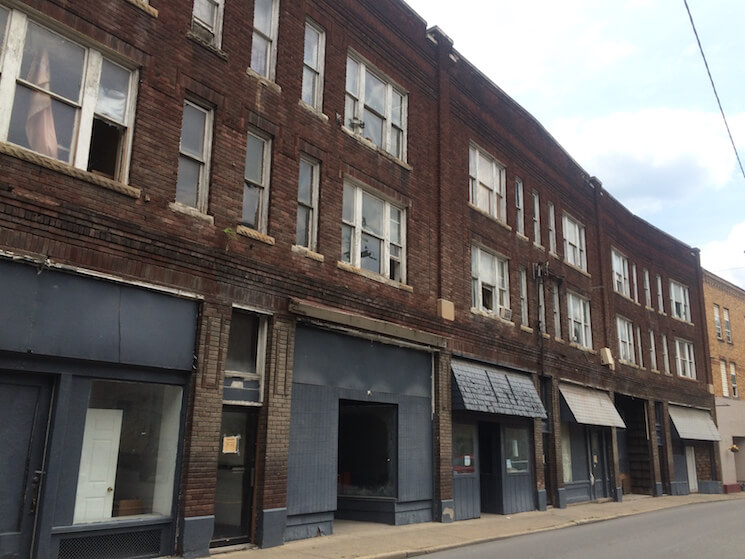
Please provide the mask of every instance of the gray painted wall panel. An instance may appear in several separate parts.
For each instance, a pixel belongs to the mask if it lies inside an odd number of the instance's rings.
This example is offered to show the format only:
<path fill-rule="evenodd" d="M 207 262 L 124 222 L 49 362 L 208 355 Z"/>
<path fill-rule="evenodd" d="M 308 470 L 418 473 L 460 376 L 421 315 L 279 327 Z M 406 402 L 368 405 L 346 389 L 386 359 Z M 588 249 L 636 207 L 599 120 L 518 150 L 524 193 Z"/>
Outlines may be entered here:
<path fill-rule="evenodd" d="M 33 313 L 33 307 L 37 298 L 37 290 L 36 269 L 29 266 L 0 261 L 0 309 L 2 309 L 2 320 L 0 320 L 0 348 L 12 351 L 26 352 L 30 340 Z"/>
<path fill-rule="evenodd" d="M 507 474 L 504 479 L 503 490 L 503 510 L 504 514 L 509 514 L 528 511 L 535 509 L 535 501 L 532 474 Z"/>
<path fill-rule="evenodd" d="M 398 444 L 399 466 L 399 502 L 404 501 L 427 500 L 433 498 L 432 474 L 431 404 L 429 398 L 402 397 L 399 406 L 399 437 Z"/>
<path fill-rule="evenodd" d="M 476 518 L 480 517 L 480 492 L 478 476 L 472 475 L 459 475 L 454 477 L 453 482 L 453 488 L 455 515 L 455 520 L 463 520 Z"/>

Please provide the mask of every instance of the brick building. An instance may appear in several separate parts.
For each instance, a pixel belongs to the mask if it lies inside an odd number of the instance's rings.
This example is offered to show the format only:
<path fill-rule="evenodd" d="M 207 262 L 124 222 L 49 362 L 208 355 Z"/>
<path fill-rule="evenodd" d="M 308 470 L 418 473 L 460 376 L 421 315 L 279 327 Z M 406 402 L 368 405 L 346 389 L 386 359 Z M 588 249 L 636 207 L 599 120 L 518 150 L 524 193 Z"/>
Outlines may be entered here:
<path fill-rule="evenodd" d="M 124 550 L 132 556 L 207 555 L 211 546 L 251 542 L 266 546 L 332 532 L 335 518 L 358 518 L 397 524 L 470 518 L 485 512 L 509 513 L 635 492 L 654 494 L 721 490 L 718 439 L 713 422 L 699 253 L 632 215 L 566 153 L 536 120 L 455 51 L 451 40 L 399 1 L 275 0 L 116 1 L 0 0 L 0 257 L 0 361 L 0 421 L 9 469 L 0 487 L 10 503 L 1 514 L 0 551 L 38 557 L 106 557 Z"/>
<path fill-rule="evenodd" d="M 733 492 L 741 491 L 740 485 L 745 479 L 745 405 L 741 398 L 741 391 L 745 381 L 745 310 L 745 291 L 708 271 L 704 271 L 704 293 L 706 308 L 709 349 L 716 401 L 717 423 L 722 439 L 720 450 L 724 491 Z"/>

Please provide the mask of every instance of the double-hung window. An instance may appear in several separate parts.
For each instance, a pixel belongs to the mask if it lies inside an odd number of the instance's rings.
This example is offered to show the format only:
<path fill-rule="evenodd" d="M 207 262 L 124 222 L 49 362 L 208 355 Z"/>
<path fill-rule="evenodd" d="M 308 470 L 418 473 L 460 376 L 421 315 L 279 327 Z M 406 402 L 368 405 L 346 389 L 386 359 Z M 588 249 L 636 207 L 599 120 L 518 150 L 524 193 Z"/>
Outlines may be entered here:
<path fill-rule="evenodd" d="M 539 330 L 542 334 L 546 334 L 547 331 L 545 306 L 545 288 L 543 282 L 537 282 L 538 302 L 538 318 L 539 322 L 538 326 Z"/>
<path fill-rule="evenodd" d="M 247 137 L 246 159 L 245 163 L 242 214 L 242 225 L 265 233 L 267 229 L 271 148 L 271 140 L 257 133 L 249 131 Z"/>
<path fill-rule="evenodd" d="M 540 246 L 542 241 L 541 240 L 541 233 L 540 210 L 540 201 L 538 192 L 533 192 L 532 196 L 533 200 L 533 227 L 534 243 Z"/>
<path fill-rule="evenodd" d="M 653 330 L 649 330 L 650 355 L 650 368 L 654 371 L 658 370 L 657 354 L 656 349 L 656 345 L 655 338 Z"/>
<path fill-rule="evenodd" d="M 638 325 L 636 328 L 636 341 L 637 359 L 637 363 L 640 367 L 644 367 L 643 350 L 643 344 L 641 334 L 641 329 Z"/>
<path fill-rule="evenodd" d="M 516 228 L 518 234 L 525 235 L 524 220 L 524 192 L 522 179 L 516 178 L 515 183 L 515 194 L 516 216 Z"/>
<path fill-rule="evenodd" d="M 176 202 L 195 209 L 200 212 L 206 213 L 208 200 L 210 158 L 212 137 L 213 111 L 185 99 L 182 123 L 176 194 Z"/>
<path fill-rule="evenodd" d="M 296 245 L 307 248 L 312 251 L 316 251 L 317 212 L 318 202 L 318 190 L 320 174 L 320 163 L 301 155 L 299 167 Z"/>
<path fill-rule="evenodd" d="M 521 324 L 524 326 L 529 327 L 529 313 L 527 289 L 527 270 L 524 268 L 520 268 L 519 274 L 520 282 L 520 294 L 521 316 Z"/>
<path fill-rule="evenodd" d="M 561 340 L 561 322 L 560 299 L 559 285 L 557 282 L 553 282 L 552 285 L 553 309 L 554 337 Z"/>
<path fill-rule="evenodd" d="M 192 32 L 205 42 L 217 48 L 220 48 L 223 16 L 224 0 L 194 0 L 192 16 Z"/>
<path fill-rule="evenodd" d="M 727 343 L 732 343 L 732 339 L 730 321 L 729 311 L 727 308 L 723 308 L 723 314 L 724 330 Z"/>
<path fill-rule="evenodd" d="M 87 171 L 121 182 L 128 181 L 128 163 L 132 132 L 137 74 L 103 55 L 100 51 L 84 46 L 33 21 L 21 10 L 10 10 L 0 5 L 0 52 L 2 56 L 0 72 L 0 139 Z"/>
<path fill-rule="evenodd" d="M 691 319 L 689 297 L 689 292 L 687 287 L 675 281 L 670 281 L 670 292 L 671 312 L 673 317 L 690 322 Z"/>
<path fill-rule="evenodd" d="M 734 362 L 730 362 L 730 375 L 732 391 L 732 398 L 738 398 L 738 390 L 737 383 L 736 366 Z"/>
<path fill-rule="evenodd" d="M 719 305 L 714 304 L 713 309 L 715 326 L 715 330 L 717 339 L 723 339 Z"/>
<path fill-rule="evenodd" d="M 692 343 L 682 339 L 675 339 L 676 355 L 676 360 L 677 374 L 682 377 L 694 379 L 696 378 L 696 372 L 694 354 L 694 347 Z"/>
<path fill-rule="evenodd" d="M 617 331 L 619 346 L 619 357 L 621 361 L 628 363 L 635 363 L 634 350 L 634 344 L 633 327 L 632 323 L 624 318 L 617 316 Z"/>
<path fill-rule="evenodd" d="M 668 344 L 667 336 L 664 333 L 662 336 L 662 348 L 663 356 L 664 372 L 667 374 L 671 374 L 671 373 Z"/>
<path fill-rule="evenodd" d="M 646 269 L 643 270 L 644 284 L 644 290 L 645 304 L 647 308 L 651 308 L 651 293 L 650 278 L 649 271 Z"/>
<path fill-rule="evenodd" d="M 567 214 L 564 214 L 563 219 L 564 249 L 566 262 L 582 270 L 586 271 L 587 265 L 586 259 L 585 236 L 585 226 Z"/>
<path fill-rule="evenodd" d="M 568 318 L 570 331 L 571 341 L 582 347 L 592 349 L 592 339 L 590 315 L 590 304 L 589 300 L 574 293 L 569 292 L 567 295 Z"/>
<path fill-rule="evenodd" d="M 270 80 L 274 79 L 276 56 L 276 47 L 278 28 L 279 0 L 255 0 L 254 7 L 253 33 L 252 38 L 250 68 L 259 75 Z"/>
<path fill-rule="evenodd" d="M 470 202 L 481 210 L 501 221 L 506 222 L 505 179 L 505 167 L 494 158 L 476 146 L 471 144 L 469 153 Z"/>
<path fill-rule="evenodd" d="M 663 285 L 661 277 L 658 273 L 656 276 L 657 290 L 657 295 L 658 313 L 664 313 L 664 306 Z"/>
<path fill-rule="evenodd" d="M 499 313 L 503 318 L 511 317 L 509 295 L 508 261 L 504 258 L 472 244 L 471 251 L 472 269 L 472 308 L 489 313 Z"/>
<path fill-rule="evenodd" d="M 730 381 L 728 377 L 727 364 L 725 360 L 720 360 L 720 376 L 722 388 L 722 395 L 725 397 L 729 397 L 729 383 Z"/>
<path fill-rule="evenodd" d="M 556 254 L 557 250 L 556 237 L 556 227 L 555 208 L 553 202 L 548 202 L 548 221 L 549 243 L 549 252 L 552 254 Z"/>
<path fill-rule="evenodd" d="M 404 91 L 360 59 L 349 55 L 346 69 L 345 126 L 354 133 L 363 137 L 400 160 L 405 160 L 406 156 L 407 95 Z"/>
<path fill-rule="evenodd" d="M 382 275 L 393 281 L 406 283 L 406 258 L 405 249 L 406 243 L 405 210 L 375 195 L 348 181 L 344 183 L 343 204 L 342 245 L 342 261 L 362 269 Z"/>
<path fill-rule="evenodd" d="M 318 25 L 306 20 L 305 30 L 304 49 L 304 59 L 302 83 L 302 100 L 308 105 L 318 110 L 322 108 L 323 79 L 324 71 L 325 33 Z"/>
<path fill-rule="evenodd" d="M 614 249 L 612 249 L 612 256 L 613 286 L 616 292 L 628 297 L 630 296 L 630 288 L 628 264 L 628 259 L 623 255 Z"/>
<path fill-rule="evenodd" d="M 238 400 L 244 405 L 260 405 L 263 400 L 263 387 L 268 318 L 262 315 L 234 308 L 232 312 L 228 345 L 227 357 L 225 365 L 225 395 L 232 400 Z"/>
<path fill-rule="evenodd" d="M 638 282 L 637 269 L 636 264 L 632 264 L 632 269 L 631 278 L 633 281 L 633 298 L 635 303 L 639 304 L 638 287 Z"/>

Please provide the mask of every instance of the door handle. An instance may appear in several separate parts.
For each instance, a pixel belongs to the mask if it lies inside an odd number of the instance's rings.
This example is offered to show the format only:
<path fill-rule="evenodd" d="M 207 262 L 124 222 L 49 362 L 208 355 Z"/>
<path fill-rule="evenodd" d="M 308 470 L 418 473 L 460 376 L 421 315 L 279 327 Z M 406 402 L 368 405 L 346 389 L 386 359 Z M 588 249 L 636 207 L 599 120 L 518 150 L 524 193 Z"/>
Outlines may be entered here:
<path fill-rule="evenodd" d="M 107 493 L 111 493 L 113 490 L 113 488 L 112 487 L 108 487 L 107 489 Z"/>
<path fill-rule="evenodd" d="M 45 473 L 43 470 L 36 470 L 32 478 L 31 489 L 31 500 L 29 508 L 29 514 L 34 514 L 38 505 L 40 491 L 42 479 Z"/>

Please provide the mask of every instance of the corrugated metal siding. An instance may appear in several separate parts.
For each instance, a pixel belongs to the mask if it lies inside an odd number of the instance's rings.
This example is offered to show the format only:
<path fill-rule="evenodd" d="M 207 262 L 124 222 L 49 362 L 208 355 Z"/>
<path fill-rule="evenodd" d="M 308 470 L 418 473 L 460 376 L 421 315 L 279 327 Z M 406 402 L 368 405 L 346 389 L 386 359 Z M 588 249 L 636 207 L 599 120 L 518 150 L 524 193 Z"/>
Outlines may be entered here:
<path fill-rule="evenodd" d="M 480 509 L 479 480 L 474 474 L 467 476 L 455 476 L 453 483 L 455 520 L 463 520 L 476 518 L 480 517 Z"/>
<path fill-rule="evenodd" d="M 532 472 L 523 474 L 506 474 L 503 483 L 503 514 L 509 514 L 528 511 L 535 509 L 535 502 Z"/>

